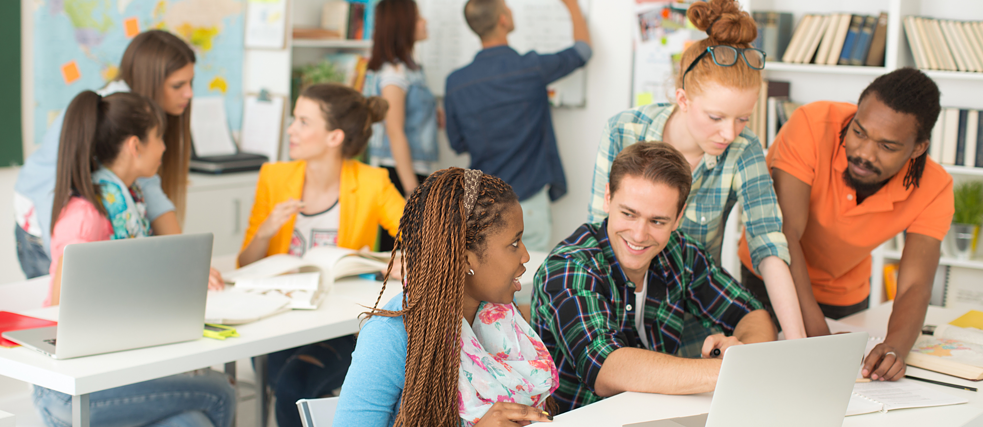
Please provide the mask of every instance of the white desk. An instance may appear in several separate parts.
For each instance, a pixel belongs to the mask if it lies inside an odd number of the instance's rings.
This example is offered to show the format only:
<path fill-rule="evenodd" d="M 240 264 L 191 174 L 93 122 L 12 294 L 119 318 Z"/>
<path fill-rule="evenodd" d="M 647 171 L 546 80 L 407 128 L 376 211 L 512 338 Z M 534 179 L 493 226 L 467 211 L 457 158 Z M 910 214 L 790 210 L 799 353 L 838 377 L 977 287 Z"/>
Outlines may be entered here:
<path fill-rule="evenodd" d="M 558 416 L 550 426 L 555 427 L 592 426 L 621 426 L 625 424 L 708 413 L 713 393 L 686 396 L 675 396 L 640 393 L 623 393 L 618 395 Z M 968 425 L 983 414 L 983 392 L 970 392 L 921 382 L 917 383 L 969 400 L 968 404 L 929 408 L 910 409 L 846 417 L 842 426 L 883 426 L 887 427 L 957 426 Z M 888 318 L 892 307 L 889 303 L 846 318 L 842 322 L 861 327 L 880 337 L 886 334 Z M 979 388 L 982 384 L 923 370 L 918 368 L 908 367 L 907 373 L 915 376 Z M 947 323 L 965 312 L 965 310 L 930 307 L 926 319 L 926 324 L 940 324 Z"/>
<path fill-rule="evenodd" d="M 374 304 L 381 288 L 378 282 L 354 279 L 336 283 L 317 310 L 288 312 L 253 323 L 237 327 L 240 337 L 222 341 L 203 338 L 193 341 L 66 360 L 56 360 L 26 348 L 0 349 L 0 375 L 9 377 L 69 394 L 73 396 L 73 425 L 88 427 L 87 401 L 90 393 L 248 358 L 351 334 L 358 331 L 360 321 L 358 316 Z M 57 321 L 57 307 L 28 311 L 23 314 Z M 400 291 L 399 283 L 392 283 L 381 301 L 385 302 Z M 261 382 L 265 375 L 257 371 L 257 382 Z"/>

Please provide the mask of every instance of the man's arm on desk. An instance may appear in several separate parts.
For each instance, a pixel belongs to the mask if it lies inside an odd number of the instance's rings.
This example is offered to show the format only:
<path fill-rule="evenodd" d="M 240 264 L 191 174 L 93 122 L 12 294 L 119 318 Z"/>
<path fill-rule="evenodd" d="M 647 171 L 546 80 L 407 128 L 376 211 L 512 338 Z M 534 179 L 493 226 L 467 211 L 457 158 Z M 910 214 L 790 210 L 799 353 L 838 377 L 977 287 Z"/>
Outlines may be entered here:
<path fill-rule="evenodd" d="M 693 394 L 713 391 L 719 372 L 722 359 L 688 359 L 648 350 L 625 347 L 610 353 L 601 368 L 594 385 L 595 394 L 606 397 L 627 391 L 666 394 Z"/>
<path fill-rule="evenodd" d="M 888 326 L 888 333 L 883 343 L 873 348 L 865 360 L 862 373 L 866 377 L 892 381 L 902 378 L 906 370 L 905 359 L 920 333 L 923 324 L 940 255 L 941 240 L 921 234 L 908 233 L 906 239 L 899 270 L 898 289 Z"/>

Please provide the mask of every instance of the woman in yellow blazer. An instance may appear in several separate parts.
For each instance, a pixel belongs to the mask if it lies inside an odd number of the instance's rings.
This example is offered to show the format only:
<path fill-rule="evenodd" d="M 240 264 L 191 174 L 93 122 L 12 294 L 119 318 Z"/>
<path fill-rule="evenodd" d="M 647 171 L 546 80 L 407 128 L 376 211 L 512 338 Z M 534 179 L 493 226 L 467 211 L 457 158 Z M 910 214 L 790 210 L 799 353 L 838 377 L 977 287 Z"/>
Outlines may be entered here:
<path fill-rule="evenodd" d="M 308 87 L 298 99 L 294 114 L 295 119 L 288 129 L 291 162 L 271 163 L 264 166 L 260 173 L 255 199 L 243 246 L 238 258 L 239 265 L 244 266 L 270 255 L 288 253 L 301 255 L 312 247 L 328 244 L 350 249 L 359 249 L 375 245 L 380 225 L 395 236 L 405 200 L 391 182 L 385 169 L 371 167 L 352 159 L 364 150 L 371 135 L 371 124 L 383 119 L 388 105 L 379 97 L 366 98 L 344 85 L 323 84 Z M 299 230 L 300 223 L 324 213 L 335 213 L 337 225 L 325 226 L 323 221 L 312 230 Z"/>
<path fill-rule="evenodd" d="M 375 244 L 380 225 L 395 236 L 406 201 L 390 181 L 387 170 L 369 166 L 352 159 L 364 150 L 371 135 L 371 125 L 383 119 L 388 107 L 386 101 L 377 97 L 366 98 L 350 88 L 335 83 L 310 86 L 299 97 L 294 110 L 295 119 L 288 129 L 291 162 L 266 164 L 261 170 L 249 225 L 238 261 L 242 267 L 270 255 L 288 253 L 302 256 L 307 250 L 319 246 L 330 245 L 357 250 Z M 355 343 L 355 336 L 346 336 L 298 348 L 271 353 L 268 360 L 268 380 L 276 397 L 276 416 L 279 427 L 300 427 L 301 423 L 295 403 L 299 399 L 325 396 L 341 386 L 347 373 Z"/>

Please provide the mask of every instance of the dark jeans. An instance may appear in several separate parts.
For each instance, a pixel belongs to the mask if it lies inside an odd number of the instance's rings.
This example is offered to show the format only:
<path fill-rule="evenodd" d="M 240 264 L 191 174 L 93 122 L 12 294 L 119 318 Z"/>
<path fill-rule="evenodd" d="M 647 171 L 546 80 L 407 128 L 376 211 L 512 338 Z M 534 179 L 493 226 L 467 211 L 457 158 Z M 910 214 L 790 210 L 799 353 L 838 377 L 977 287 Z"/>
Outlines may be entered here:
<path fill-rule="evenodd" d="M 301 399 L 319 398 L 328 395 L 334 390 L 342 386 L 351 363 L 356 340 L 354 334 L 343 337 L 269 354 L 268 359 L 268 381 L 276 397 L 275 412 L 278 427 L 298 427 L 302 426 L 296 402 Z"/>
<path fill-rule="evenodd" d="M 18 259 L 25 276 L 29 279 L 49 274 L 49 270 L 51 262 L 50 258 L 44 248 L 43 243 L 41 238 L 31 235 L 23 229 L 15 222 L 15 237 Z"/>
<path fill-rule="evenodd" d="M 381 227 L 379 233 L 380 237 L 379 242 L 379 251 L 389 251 L 393 250 L 395 242 L 394 238 L 390 236 L 387 230 Z M 405 197 L 409 197 L 402 185 L 395 168 L 393 167 L 385 167 L 389 173 L 390 180 L 401 194 Z M 424 182 L 428 176 L 426 175 L 422 175 L 416 174 L 417 178 L 420 184 Z"/>
<path fill-rule="evenodd" d="M 765 285 L 762 279 L 742 265 L 741 271 L 742 285 L 751 292 L 753 296 L 761 302 L 769 313 L 778 331 L 782 331 L 769 298 Z M 821 310 L 826 317 L 837 320 L 864 310 L 868 308 L 869 304 L 869 298 L 857 304 L 849 306 L 835 306 L 818 303 Z"/>

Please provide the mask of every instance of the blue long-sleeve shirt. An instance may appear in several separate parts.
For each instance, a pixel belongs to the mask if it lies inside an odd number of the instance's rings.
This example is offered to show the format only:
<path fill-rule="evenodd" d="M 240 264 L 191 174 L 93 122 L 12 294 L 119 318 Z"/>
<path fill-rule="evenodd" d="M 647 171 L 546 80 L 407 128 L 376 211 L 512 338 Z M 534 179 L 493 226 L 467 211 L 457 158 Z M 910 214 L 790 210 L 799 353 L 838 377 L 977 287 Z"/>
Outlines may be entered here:
<path fill-rule="evenodd" d="M 333 422 L 334 427 L 355 426 L 368 426 L 388 427 L 394 424 L 405 382 L 405 369 L 407 350 L 407 336 L 402 316 L 397 317 L 374 317 L 367 321 L 360 331 L 351 364 L 342 387 L 342 391 Z M 383 308 L 387 310 L 401 310 L 402 292 L 391 299 Z"/>
<path fill-rule="evenodd" d="M 567 190 L 566 182 L 558 151 L 549 108 L 547 85 L 567 75 L 586 64 L 593 52 L 588 44 L 579 41 L 572 47 L 554 54 L 541 54 L 531 52 L 521 55 L 508 46 L 497 46 L 480 51 L 472 63 L 450 74 L 447 79 L 445 95 L 446 127 L 450 145 L 457 153 L 469 152 L 471 156 L 471 167 L 500 178 L 512 186 L 520 201 L 528 199 L 549 184 L 551 201 L 563 196 Z"/>

